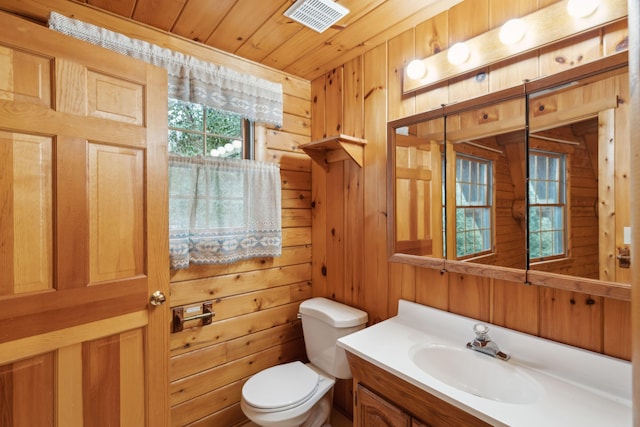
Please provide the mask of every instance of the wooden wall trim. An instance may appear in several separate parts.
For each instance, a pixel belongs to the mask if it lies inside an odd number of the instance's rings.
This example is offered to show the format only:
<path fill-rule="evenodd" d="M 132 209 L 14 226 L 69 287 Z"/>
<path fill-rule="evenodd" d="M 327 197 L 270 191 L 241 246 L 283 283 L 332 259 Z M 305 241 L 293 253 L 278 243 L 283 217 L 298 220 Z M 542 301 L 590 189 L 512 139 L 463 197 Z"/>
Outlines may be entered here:
<path fill-rule="evenodd" d="M 640 425 L 640 292 L 640 276 L 638 267 L 640 263 L 640 229 L 640 175 L 635 168 L 631 176 L 632 238 L 632 247 L 636 249 L 632 251 L 632 265 L 636 266 L 632 278 L 632 350 L 633 372 L 633 418 L 635 426 Z M 637 130 L 631 133 L 631 159 L 638 159 L 640 155 L 640 137 L 637 131 L 640 127 L 640 3 L 636 0 L 628 0 L 629 42 L 629 76 L 630 90 L 629 129 Z"/>
<path fill-rule="evenodd" d="M 594 279 L 582 278 L 540 271 L 529 270 L 527 273 L 527 280 L 529 284 L 585 293 L 596 296 L 602 296 L 627 301 L 631 301 L 631 287 L 629 284 L 610 282 Z"/>

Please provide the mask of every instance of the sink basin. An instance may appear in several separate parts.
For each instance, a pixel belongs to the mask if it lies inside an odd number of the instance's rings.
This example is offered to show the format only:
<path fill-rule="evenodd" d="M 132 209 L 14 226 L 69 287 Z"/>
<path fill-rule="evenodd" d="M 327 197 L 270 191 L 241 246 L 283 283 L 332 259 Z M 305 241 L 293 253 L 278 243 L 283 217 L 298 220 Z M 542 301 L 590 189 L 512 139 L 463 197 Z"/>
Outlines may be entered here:
<path fill-rule="evenodd" d="M 410 358 L 415 365 L 427 374 L 444 383 L 459 390 L 487 399 L 506 403 L 521 404 L 527 404 L 534 403 L 538 398 L 541 390 L 537 382 L 520 369 L 508 361 L 503 361 L 464 347 L 458 348 L 442 345 L 419 345 L 410 350 Z"/>

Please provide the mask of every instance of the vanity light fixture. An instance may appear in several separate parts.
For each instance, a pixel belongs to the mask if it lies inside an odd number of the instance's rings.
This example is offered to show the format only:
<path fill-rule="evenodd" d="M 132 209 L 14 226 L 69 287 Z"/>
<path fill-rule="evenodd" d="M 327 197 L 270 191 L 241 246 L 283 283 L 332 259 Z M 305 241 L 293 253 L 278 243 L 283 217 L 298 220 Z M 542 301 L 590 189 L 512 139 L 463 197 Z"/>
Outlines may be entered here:
<path fill-rule="evenodd" d="M 595 12 L 599 5 L 600 1 L 598 0 L 569 0 L 567 4 L 567 10 L 570 15 L 576 18 L 585 18 L 591 15 Z"/>
<path fill-rule="evenodd" d="M 608 24 L 625 19 L 628 13 L 627 0 L 564 0 L 551 3 L 550 5 L 519 18 L 523 24 L 520 28 L 526 32 L 518 42 L 509 45 L 498 42 L 502 28 L 496 28 L 464 41 L 467 47 L 462 47 L 463 55 L 450 51 L 459 49 L 456 45 L 421 59 L 427 71 L 426 75 L 419 79 L 404 78 L 402 84 L 402 93 L 406 95 L 444 81 L 500 62 L 560 41 L 590 30 L 603 27 Z M 587 19 L 574 18 L 566 12 L 573 9 L 584 10 L 580 13 L 571 12 L 588 17 Z"/>
<path fill-rule="evenodd" d="M 460 65 L 464 63 L 469 59 L 470 53 L 469 47 L 466 43 L 462 42 L 458 42 L 449 48 L 447 55 L 448 61 L 453 65 Z"/>
<path fill-rule="evenodd" d="M 427 74 L 426 66 L 422 60 L 418 59 L 414 59 L 407 65 L 406 70 L 407 76 L 411 79 L 416 80 L 421 79 Z"/>
<path fill-rule="evenodd" d="M 523 39 L 526 32 L 526 26 L 525 22 L 521 19 L 511 19 L 504 23 L 501 28 L 499 34 L 499 38 L 502 43 L 506 45 L 512 45 L 519 42 Z"/>

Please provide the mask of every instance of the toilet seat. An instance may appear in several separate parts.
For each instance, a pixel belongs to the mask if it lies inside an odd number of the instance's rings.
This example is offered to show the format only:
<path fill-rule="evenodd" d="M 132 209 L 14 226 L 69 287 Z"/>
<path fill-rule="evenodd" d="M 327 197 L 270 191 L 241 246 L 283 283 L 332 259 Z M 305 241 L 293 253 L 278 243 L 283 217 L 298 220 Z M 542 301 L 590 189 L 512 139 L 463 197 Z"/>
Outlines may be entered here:
<path fill-rule="evenodd" d="M 297 361 L 268 368 L 251 377 L 243 387 L 242 394 L 245 402 L 259 412 L 270 412 L 283 411 L 300 405 L 312 397 L 318 388 L 319 380 L 318 374 L 301 362 Z"/>

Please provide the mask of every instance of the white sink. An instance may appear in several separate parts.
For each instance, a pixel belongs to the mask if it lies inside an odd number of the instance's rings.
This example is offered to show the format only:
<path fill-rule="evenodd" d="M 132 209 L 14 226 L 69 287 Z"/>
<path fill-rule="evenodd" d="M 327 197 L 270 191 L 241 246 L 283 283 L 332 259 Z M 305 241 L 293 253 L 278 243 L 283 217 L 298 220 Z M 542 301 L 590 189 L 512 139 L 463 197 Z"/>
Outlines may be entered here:
<path fill-rule="evenodd" d="M 409 352 L 412 362 L 420 369 L 429 375 L 440 381 L 467 393 L 483 398 L 505 403 L 526 404 L 535 402 L 538 398 L 541 390 L 539 384 L 522 370 L 508 361 L 503 361 L 464 347 L 460 348 L 433 344 L 435 345 L 415 345 Z"/>
<path fill-rule="evenodd" d="M 625 361 L 525 334 L 485 322 L 490 328 L 489 334 L 500 350 L 510 356 L 509 360 L 503 361 L 467 348 L 466 344 L 474 338 L 477 319 L 468 318 L 400 299 L 397 316 L 339 339 L 338 345 L 359 357 L 438 398 L 447 402 L 494 426 L 541 427 L 556 427 L 579 426 L 583 427 L 632 426 L 631 364 Z"/>

